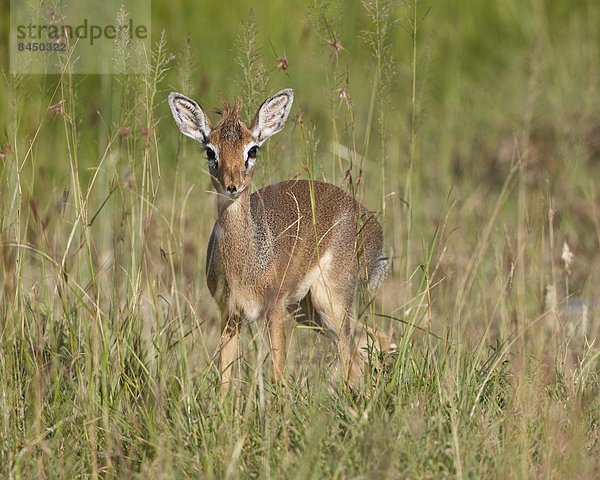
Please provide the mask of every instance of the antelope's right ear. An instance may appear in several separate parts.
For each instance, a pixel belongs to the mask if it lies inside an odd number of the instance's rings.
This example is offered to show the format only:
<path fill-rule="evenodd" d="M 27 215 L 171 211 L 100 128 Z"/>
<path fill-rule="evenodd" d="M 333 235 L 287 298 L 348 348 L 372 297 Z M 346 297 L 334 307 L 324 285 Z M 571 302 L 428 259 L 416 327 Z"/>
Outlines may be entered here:
<path fill-rule="evenodd" d="M 174 119 L 179 129 L 183 134 L 196 140 L 202 143 L 207 143 L 211 131 L 209 123 L 204 113 L 199 105 L 191 99 L 179 93 L 173 92 L 169 94 L 168 100 L 172 113 Z"/>

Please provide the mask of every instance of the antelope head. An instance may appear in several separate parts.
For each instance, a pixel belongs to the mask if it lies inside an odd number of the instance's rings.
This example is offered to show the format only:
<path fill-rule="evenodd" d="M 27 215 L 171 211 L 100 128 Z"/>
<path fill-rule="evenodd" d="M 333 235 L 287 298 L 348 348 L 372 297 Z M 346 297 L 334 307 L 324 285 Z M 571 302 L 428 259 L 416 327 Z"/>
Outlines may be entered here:
<path fill-rule="evenodd" d="M 222 120 L 213 128 L 208 118 L 200 106 L 193 100 L 179 93 L 171 93 L 168 98 L 170 107 L 176 123 L 181 132 L 199 142 L 203 147 L 207 158 L 209 171 L 216 191 L 230 200 L 236 200 L 251 184 L 258 152 L 264 142 L 284 127 L 290 112 L 294 97 L 292 89 L 284 89 L 267 99 L 259 108 L 249 127 L 240 120 L 241 105 L 239 101 L 225 104 L 221 110 Z"/>

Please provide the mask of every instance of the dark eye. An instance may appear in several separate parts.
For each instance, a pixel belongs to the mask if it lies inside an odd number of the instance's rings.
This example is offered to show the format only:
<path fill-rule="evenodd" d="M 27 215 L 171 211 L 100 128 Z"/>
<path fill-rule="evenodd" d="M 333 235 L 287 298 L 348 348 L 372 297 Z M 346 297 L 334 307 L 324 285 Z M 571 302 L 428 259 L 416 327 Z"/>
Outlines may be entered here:
<path fill-rule="evenodd" d="M 247 153 L 247 158 L 245 162 L 245 169 L 248 170 L 254 165 L 257 156 L 257 152 L 259 147 L 255 145 L 249 149 Z"/>
<path fill-rule="evenodd" d="M 209 147 L 205 147 L 205 152 L 207 156 L 208 160 L 216 160 L 216 155 L 214 151 Z"/>
<path fill-rule="evenodd" d="M 256 146 L 256 145 L 249 149 L 248 154 L 248 158 L 251 159 L 256 159 L 257 156 L 258 146 Z"/>
<path fill-rule="evenodd" d="M 205 147 L 205 151 L 209 164 L 210 167 L 215 168 L 219 165 L 216 159 L 216 154 L 214 150 L 209 147 Z"/>

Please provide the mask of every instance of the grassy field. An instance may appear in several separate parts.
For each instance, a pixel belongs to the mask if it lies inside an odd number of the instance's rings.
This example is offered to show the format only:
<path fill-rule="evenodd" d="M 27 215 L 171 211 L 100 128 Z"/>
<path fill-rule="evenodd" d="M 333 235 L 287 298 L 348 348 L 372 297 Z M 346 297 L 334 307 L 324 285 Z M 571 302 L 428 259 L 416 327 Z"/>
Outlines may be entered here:
<path fill-rule="evenodd" d="M 0 464 L 1 478 L 592 478 L 600 476 L 600 190 L 600 3 L 592 1 L 492 0 L 332 2 L 264 1 L 250 10 L 246 2 L 199 2 L 152 0 L 152 52 L 146 75 L 10 76 L 6 41 L 0 51 Z M 270 364 L 261 324 L 246 326 L 240 392 L 220 400 L 214 360 L 218 357 L 219 324 L 216 307 L 204 283 L 205 250 L 216 213 L 204 154 L 176 130 L 165 99 L 174 89 L 194 98 L 206 108 L 218 107 L 223 96 L 241 96 L 248 119 L 265 97 L 284 87 L 295 88 L 296 102 L 287 127 L 261 152 L 254 187 L 297 176 L 323 179 L 353 191 L 370 208 L 380 212 L 392 268 L 374 306 L 360 312 L 361 319 L 393 334 L 399 349 L 373 366 L 360 395 L 350 395 L 332 379 L 334 348 L 312 330 L 289 323 L 288 389 L 270 384 Z M 8 37 L 8 2 L 1 3 L 0 34 Z"/>

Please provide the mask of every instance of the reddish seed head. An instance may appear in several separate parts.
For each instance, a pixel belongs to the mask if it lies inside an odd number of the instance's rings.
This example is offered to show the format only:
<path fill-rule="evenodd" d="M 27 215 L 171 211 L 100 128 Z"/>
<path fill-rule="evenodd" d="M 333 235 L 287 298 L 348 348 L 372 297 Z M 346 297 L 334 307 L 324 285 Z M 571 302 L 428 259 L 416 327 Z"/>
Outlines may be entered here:
<path fill-rule="evenodd" d="M 7 144 L 3 146 L 0 146 L 0 159 L 4 159 L 6 155 L 12 153 L 12 148 L 10 144 Z"/>
<path fill-rule="evenodd" d="M 345 49 L 344 48 L 340 41 L 336 38 L 332 38 L 329 43 L 333 50 L 335 55 L 338 56 L 341 50 Z"/>
<path fill-rule="evenodd" d="M 348 107 L 352 107 L 352 102 L 350 98 L 349 89 L 346 85 L 343 86 L 336 89 L 336 93 L 338 93 L 339 97 L 347 103 Z"/>
<path fill-rule="evenodd" d="M 141 130 L 141 134 L 144 139 L 147 140 L 151 137 L 153 133 L 153 129 L 148 127 L 143 127 Z"/>
<path fill-rule="evenodd" d="M 64 108 L 65 100 L 63 99 L 57 103 L 53 105 L 51 105 L 48 109 L 56 115 L 58 115 L 63 116 L 68 123 L 71 123 L 71 119 L 67 112 L 65 112 Z"/>
<path fill-rule="evenodd" d="M 303 116 L 304 112 L 302 110 L 298 109 L 293 119 L 294 124 L 297 126 L 299 126 L 303 124 Z"/>
<path fill-rule="evenodd" d="M 65 100 L 63 99 L 57 103 L 49 107 L 49 110 L 58 115 L 60 115 L 64 114 L 64 106 Z"/>
<path fill-rule="evenodd" d="M 288 69 L 289 63 L 287 58 L 284 54 L 284 56 L 279 58 L 277 61 L 277 66 L 276 64 L 277 69 L 285 71 Z"/>
<path fill-rule="evenodd" d="M 125 138 L 129 136 L 132 130 L 131 127 L 125 127 L 123 126 L 119 128 L 118 133 L 122 138 Z"/>

